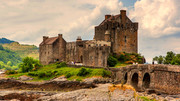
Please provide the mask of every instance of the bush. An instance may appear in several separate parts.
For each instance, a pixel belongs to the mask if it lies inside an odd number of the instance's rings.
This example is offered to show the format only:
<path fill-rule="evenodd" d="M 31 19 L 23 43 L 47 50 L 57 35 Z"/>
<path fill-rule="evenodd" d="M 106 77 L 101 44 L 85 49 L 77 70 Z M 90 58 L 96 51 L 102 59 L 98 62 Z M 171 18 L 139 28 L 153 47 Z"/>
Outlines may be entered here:
<path fill-rule="evenodd" d="M 8 75 L 13 74 L 17 74 L 17 71 L 13 70 L 8 70 L 4 73 Z"/>
<path fill-rule="evenodd" d="M 122 55 L 118 56 L 118 60 L 121 61 L 125 61 L 126 59 L 125 55 L 121 54 Z"/>
<path fill-rule="evenodd" d="M 117 64 L 118 60 L 112 56 L 109 56 L 108 61 L 107 59 L 107 64 L 111 67 L 113 67 Z"/>
<path fill-rule="evenodd" d="M 110 77 L 111 73 L 110 71 L 103 70 L 102 75 L 102 77 Z"/>
<path fill-rule="evenodd" d="M 57 63 L 57 66 L 55 67 L 59 68 L 63 67 L 67 67 L 67 66 L 66 62 L 60 62 L 62 63 Z"/>
<path fill-rule="evenodd" d="M 51 77 L 52 75 L 51 71 L 48 71 L 44 72 L 38 72 L 38 78 Z"/>
<path fill-rule="evenodd" d="M 67 78 L 69 78 L 73 75 L 71 73 L 67 73 L 65 76 Z"/>
<path fill-rule="evenodd" d="M 82 67 L 77 74 L 77 76 L 85 76 L 89 74 L 90 74 L 91 71 L 86 69 L 87 68 Z"/>

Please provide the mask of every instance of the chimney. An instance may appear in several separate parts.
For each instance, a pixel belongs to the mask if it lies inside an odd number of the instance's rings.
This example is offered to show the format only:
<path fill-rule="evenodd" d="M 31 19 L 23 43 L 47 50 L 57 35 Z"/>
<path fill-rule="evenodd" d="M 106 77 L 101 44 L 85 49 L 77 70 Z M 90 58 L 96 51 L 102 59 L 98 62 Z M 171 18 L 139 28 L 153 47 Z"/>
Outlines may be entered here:
<path fill-rule="evenodd" d="M 133 22 L 135 30 L 138 30 L 138 22 L 134 22 L 134 24 Z"/>
<path fill-rule="evenodd" d="M 105 20 L 106 20 L 112 16 L 110 15 L 105 15 Z"/>
<path fill-rule="evenodd" d="M 58 34 L 58 37 L 62 37 L 62 34 Z"/>
<path fill-rule="evenodd" d="M 125 23 L 126 17 L 126 10 L 120 10 L 121 18 L 123 25 Z"/>
<path fill-rule="evenodd" d="M 82 40 L 81 36 L 78 36 L 76 40 L 77 41 L 82 41 Z"/>
<path fill-rule="evenodd" d="M 43 41 L 44 41 L 50 37 L 47 36 L 43 36 Z"/>

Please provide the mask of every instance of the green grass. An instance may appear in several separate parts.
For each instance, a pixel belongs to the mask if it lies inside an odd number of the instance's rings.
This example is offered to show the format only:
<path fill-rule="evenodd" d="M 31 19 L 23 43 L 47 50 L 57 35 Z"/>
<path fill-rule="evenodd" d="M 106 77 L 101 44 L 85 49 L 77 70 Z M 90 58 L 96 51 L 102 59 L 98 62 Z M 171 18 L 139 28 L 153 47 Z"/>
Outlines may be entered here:
<path fill-rule="evenodd" d="M 50 79 L 64 75 L 64 76 L 68 75 L 69 78 L 66 79 L 71 80 L 75 80 L 80 81 L 86 78 L 92 77 L 95 76 L 110 76 L 111 74 L 111 72 L 109 71 L 107 71 L 103 69 L 94 69 L 86 68 L 87 72 L 88 70 L 89 72 L 87 75 L 83 76 L 78 76 L 78 74 L 81 69 L 82 68 L 78 68 L 66 67 L 56 68 L 57 65 L 55 64 L 49 64 L 51 65 L 47 65 L 43 67 L 42 67 L 36 71 L 34 71 L 27 73 L 20 73 L 7 76 L 10 77 L 18 78 L 19 76 L 26 75 L 31 77 L 34 78 L 32 81 L 39 81 L 50 80 Z"/>
<path fill-rule="evenodd" d="M 149 99 L 148 97 L 144 96 L 140 96 L 138 97 L 144 101 L 158 101 L 154 99 Z"/>
<path fill-rule="evenodd" d="M 119 68 L 125 66 L 130 65 L 132 64 L 127 64 L 123 62 L 118 62 L 115 66 L 115 68 Z"/>

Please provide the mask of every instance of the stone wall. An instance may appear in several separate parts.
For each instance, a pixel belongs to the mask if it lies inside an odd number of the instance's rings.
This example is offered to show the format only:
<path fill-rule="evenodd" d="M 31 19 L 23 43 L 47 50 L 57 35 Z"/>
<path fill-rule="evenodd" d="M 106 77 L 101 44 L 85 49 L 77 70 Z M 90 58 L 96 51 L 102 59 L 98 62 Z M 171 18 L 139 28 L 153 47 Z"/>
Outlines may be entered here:
<path fill-rule="evenodd" d="M 84 58 L 83 56 L 83 62 L 84 60 L 83 64 L 89 66 L 96 66 L 103 67 L 107 67 L 107 60 L 110 53 L 110 44 L 109 42 L 101 41 L 87 41 L 86 44 L 86 46 L 83 51 L 84 51 L 83 54 Z"/>

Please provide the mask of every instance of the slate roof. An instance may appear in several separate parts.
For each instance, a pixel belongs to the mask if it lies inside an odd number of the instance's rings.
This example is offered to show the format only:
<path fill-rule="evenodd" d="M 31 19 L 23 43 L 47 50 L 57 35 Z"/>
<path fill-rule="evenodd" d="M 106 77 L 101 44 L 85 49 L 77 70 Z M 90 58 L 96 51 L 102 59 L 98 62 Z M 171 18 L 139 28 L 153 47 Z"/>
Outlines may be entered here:
<path fill-rule="evenodd" d="M 113 18 L 116 19 L 120 17 L 120 14 L 113 16 L 112 14 L 111 17 L 103 21 L 100 25 L 104 25 L 104 23 L 108 21 L 112 21 Z"/>
<path fill-rule="evenodd" d="M 45 45 L 43 44 L 49 45 L 53 44 L 58 38 L 59 37 L 52 37 L 47 39 L 46 38 L 45 42 L 43 42 L 39 45 Z"/>

